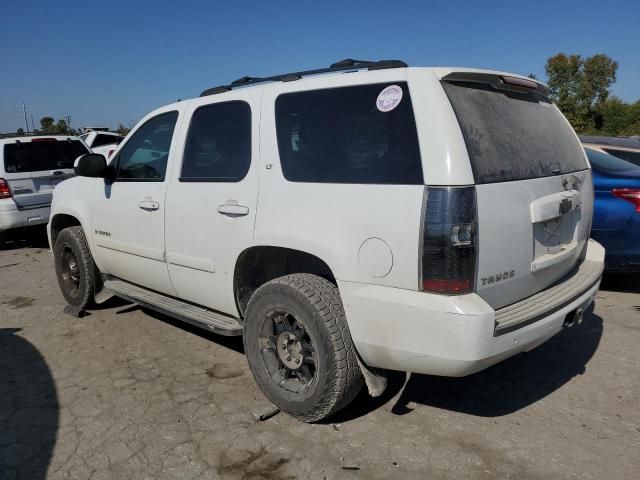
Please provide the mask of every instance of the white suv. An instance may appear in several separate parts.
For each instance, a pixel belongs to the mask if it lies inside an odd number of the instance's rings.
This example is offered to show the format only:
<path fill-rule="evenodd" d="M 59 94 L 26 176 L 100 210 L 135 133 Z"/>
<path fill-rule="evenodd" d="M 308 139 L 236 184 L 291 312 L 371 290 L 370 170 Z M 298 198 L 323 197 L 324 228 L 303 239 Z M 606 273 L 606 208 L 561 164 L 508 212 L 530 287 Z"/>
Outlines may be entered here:
<path fill-rule="evenodd" d="M 107 158 L 114 152 L 118 144 L 123 140 L 123 136 L 113 132 L 103 131 L 92 131 L 79 136 L 89 147 L 94 153 L 99 153 L 103 155 Z"/>
<path fill-rule="evenodd" d="M 17 228 L 46 224 L 49 219 L 49 209 L 54 188 L 62 181 L 74 175 L 74 162 L 76 158 L 91 151 L 77 137 L 57 136 L 33 136 L 31 137 L 16 137 L 0 139 L 0 247 L 3 246 L 8 231 Z"/>
<path fill-rule="evenodd" d="M 385 369 L 451 376 L 465 376 L 539 345 L 566 327 L 578 323 L 597 293 L 603 268 L 604 249 L 589 238 L 593 201 L 591 174 L 585 154 L 568 122 L 548 99 L 546 86 L 527 78 L 506 73 L 454 68 L 409 68 L 401 61 L 368 62 L 347 60 L 322 69 L 263 78 L 243 78 L 228 85 L 207 90 L 198 98 L 167 105 L 147 115 L 126 138 L 109 161 L 93 153 L 76 161 L 77 177 L 56 189 L 49 228 L 59 284 L 69 304 L 81 308 L 114 294 L 223 335 L 242 335 L 250 369 L 265 395 L 282 410 L 306 422 L 323 419 L 351 402 L 365 381 L 373 394 L 382 393 Z"/>

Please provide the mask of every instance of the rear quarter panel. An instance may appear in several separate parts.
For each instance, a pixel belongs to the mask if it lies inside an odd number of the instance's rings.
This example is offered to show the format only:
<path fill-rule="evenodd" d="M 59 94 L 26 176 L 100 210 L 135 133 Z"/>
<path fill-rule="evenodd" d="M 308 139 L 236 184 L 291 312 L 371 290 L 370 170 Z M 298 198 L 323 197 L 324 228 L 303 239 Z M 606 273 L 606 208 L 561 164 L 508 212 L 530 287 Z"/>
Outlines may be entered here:
<path fill-rule="evenodd" d="M 254 241 L 256 245 L 280 246 L 304 251 L 315 255 L 327 263 L 338 280 L 376 284 L 414 290 L 418 289 L 418 269 L 419 233 L 424 186 L 420 185 L 364 185 L 291 182 L 285 179 L 281 167 L 275 130 L 275 100 L 281 93 L 377 82 L 407 81 L 405 69 L 369 72 L 364 76 L 358 73 L 320 77 L 311 82 L 305 81 L 270 84 L 264 90 L 262 105 L 260 158 L 262 164 Z M 373 239 L 373 251 L 366 253 L 369 264 L 391 263 L 387 274 L 381 276 L 368 274 L 359 258 L 361 246 L 367 239 Z"/>

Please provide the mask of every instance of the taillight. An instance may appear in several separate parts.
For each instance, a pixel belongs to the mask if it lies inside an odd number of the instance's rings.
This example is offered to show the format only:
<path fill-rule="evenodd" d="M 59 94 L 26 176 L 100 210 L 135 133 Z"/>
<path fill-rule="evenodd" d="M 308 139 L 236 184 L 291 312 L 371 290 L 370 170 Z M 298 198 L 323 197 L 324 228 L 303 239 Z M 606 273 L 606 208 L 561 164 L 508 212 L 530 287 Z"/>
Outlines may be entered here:
<path fill-rule="evenodd" d="M 12 193 L 6 180 L 1 178 L 0 179 L 0 199 L 5 199 L 12 198 Z"/>
<path fill-rule="evenodd" d="M 635 208 L 636 208 L 636 212 L 640 213 L 640 189 L 614 189 L 610 192 L 617 197 L 626 200 L 634 204 Z"/>
<path fill-rule="evenodd" d="M 477 238 L 477 212 L 475 187 L 427 187 L 424 223 L 422 235 L 421 286 L 423 291 L 446 294 L 461 294 L 473 292 L 476 272 Z"/>

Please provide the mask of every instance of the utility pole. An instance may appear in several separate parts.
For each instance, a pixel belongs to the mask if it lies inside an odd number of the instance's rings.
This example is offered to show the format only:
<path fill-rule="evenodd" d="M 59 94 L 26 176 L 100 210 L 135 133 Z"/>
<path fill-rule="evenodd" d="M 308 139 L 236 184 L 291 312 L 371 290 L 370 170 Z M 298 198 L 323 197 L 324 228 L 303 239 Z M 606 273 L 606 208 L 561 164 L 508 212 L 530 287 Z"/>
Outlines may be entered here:
<path fill-rule="evenodd" d="M 24 117 L 26 132 L 28 134 L 30 133 L 27 119 L 26 106 L 24 100 L 23 103 L 23 109 Z"/>
<path fill-rule="evenodd" d="M 71 134 L 71 118 L 68 112 L 66 116 L 67 122 L 68 133 Z"/>
<path fill-rule="evenodd" d="M 30 114 L 31 123 L 32 131 L 33 132 L 35 133 L 34 121 L 33 116 L 34 115 Z"/>

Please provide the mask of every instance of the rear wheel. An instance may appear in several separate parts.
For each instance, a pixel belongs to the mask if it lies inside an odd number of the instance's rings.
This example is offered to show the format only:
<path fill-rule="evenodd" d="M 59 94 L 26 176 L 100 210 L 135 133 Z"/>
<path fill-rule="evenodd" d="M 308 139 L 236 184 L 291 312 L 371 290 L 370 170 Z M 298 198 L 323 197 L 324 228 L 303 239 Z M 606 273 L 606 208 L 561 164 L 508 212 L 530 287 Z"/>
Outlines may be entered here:
<path fill-rule="evenodd" d="M 98 272 L 91 255 L 82 227 L 74 226 L 61 231 L 55 241 L 54 250 L 55 267 L 58 282 L 63 295 L 69 304 L 80 308 L 84 308 L 93 303 L 94 288 L 98 279 Z"/>
<path fill-rule="evenodd" d="M 293 274 L 273 280 L 260 287 L 251 298 L 247 308 L 244 329 L 244 345 L 250 368 L 258 384 L 266 396 L 281 410 L 301 420 L 309 422 L 319 421 L 335 413 L 349 403 L 361 389 L 363 381 L 337 287 L 323 278 L 309 274 Z"/>

